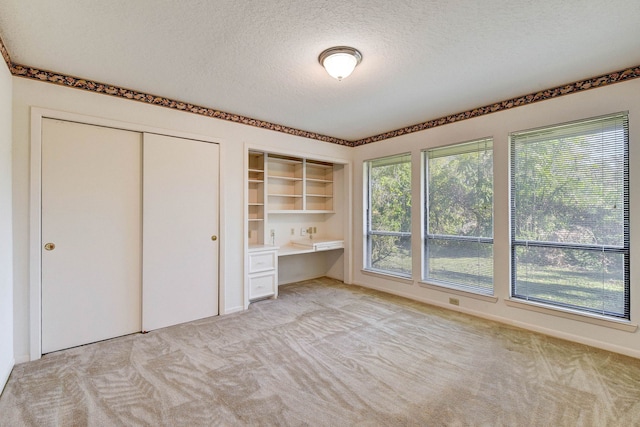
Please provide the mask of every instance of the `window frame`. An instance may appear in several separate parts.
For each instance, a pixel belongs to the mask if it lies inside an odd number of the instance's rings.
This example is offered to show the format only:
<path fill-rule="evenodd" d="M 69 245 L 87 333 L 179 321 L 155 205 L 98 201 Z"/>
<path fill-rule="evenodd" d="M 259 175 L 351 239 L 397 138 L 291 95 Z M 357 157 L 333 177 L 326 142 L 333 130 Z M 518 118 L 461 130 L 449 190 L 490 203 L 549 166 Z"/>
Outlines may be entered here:
<path fill-rule="evenodd" d="M 491 149 L 492 153 L 492 171 L 493 169 L 493 150 L 494 144 L 493 137 L 490 136 L 422 150 L 422 162 L 421 167 L 422 175 L 422 211 L 423 215 L 421 227 L 422 241 L 421 272 L 421 282 L 440 287 L 461 291 L 472 294 L 491 297 L 495 295 L 495 273 L 493 267 L 491 277 L 492 285 L 490 290 L 485 290 L 480 287 L 472 286 L 445 280 L 428 277 L 429 267 L 429 240 L 444 240 L 463 242 L 472 242 L 492 245 L 492 264 L 494 261 L 493 247 L 495 230 L 494 225 L 495 196 L 494 175 L 492 175 L 492 201 L 491 205 L 492 237 L 484 237 L 456 235 L 429 233 L 429 215 L 430 211 L 429 184 L 429 152 L 449 150 L 453 151 L 448 156 L 460 154 L 465 146 L 479 145 L 484 143 L 491 146 L 483 150 Z M 474 149 L 469 152 L 479 152 L 481 149 Z M 438 157 L 448 157 L 445 154 Z"/>
<path fill-rule="evenodd" d="M 631 309 L 630 250 L 630 155 L 629 112 L 625 111 L 611 114 L 544 126 L 527 130 L 513 132 L 509 133 L 509 179 L 510 241 L 509 245 L 510 259 L 510 277 L 509 296 L 513 301 L 525 303 L 530 302 L 543 306 L 549 309 L 573 312 L 581 315 L 602 317 L 603 319 L 630 321 Z M 624 216 L 623 235 L 623 246 L 600 244 L 602 245 L 516 239 L 515 233 L 516 211 L 516 202 L 515 198 L 516 188 L 516 170 L 515 166 L 516 150 L 516 136 L 529 133 L 549 131 L 564 127 L 570 127 L 586 123 L 619 118 L 623 121 L 624 138 L 623 181 Z M 623 295 L 624 306 L 622 314 L 612 313 L 586 307 L 518 294 L 517 289 L 517 273 L 516 252 L 518 247 L 530 247 L 581 250 L 592 253 L 600 252 L 605 253 L 620 253 L 624 255 L 624 282 Z"/>
<path fill-rule="evenodd" d="M 411 225 L 408 231 L 372 230 L 372 214 L 371 203 L 372 185 L 371 172 L 376 162 L 380 162 L 389 161 L 391 165 L 395 158 L 399 163 L 407 162 L 412 173 L 412 152 L 406 152 L 365 160 L 363 163 L 365 185 L 363 187 L 366 191 L 364 195 L 364 234 L 363 250 L 364 254 L 363 259 L 364 263 L 363 268 L 365 272 L 385 275 L 405 279 L 413 279 L 413 251 L 411 254 L 411 267 L 409 273 L 401 273 L 401 272 L 376 268 L 371 265 L 372 245 L 372 236 L 389 236 L 403 238 L 407 237 L 412 240 Z M 411 196 L 412 189 L 411 184 L 407 190 Z M 413 218 L 411 217 L 409 223 L 412 224 Z M 412 174 L 410 184 L 413 179 Z"/>

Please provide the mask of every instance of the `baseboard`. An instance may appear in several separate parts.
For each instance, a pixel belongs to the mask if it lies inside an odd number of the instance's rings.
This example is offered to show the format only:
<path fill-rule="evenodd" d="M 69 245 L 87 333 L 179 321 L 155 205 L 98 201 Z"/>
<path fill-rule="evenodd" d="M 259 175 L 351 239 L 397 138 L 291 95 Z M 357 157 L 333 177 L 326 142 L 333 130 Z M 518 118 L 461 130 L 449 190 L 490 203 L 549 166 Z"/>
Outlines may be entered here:
<path fill-rule="evenodd" d="M 226 315 L 242 311 L 244 310 L 244 307 L 242 306 L 236 306 L 238 307 L 233 307 L 225 310 L 225 311 L 220 313 L 220 315 Z"/>
<path fill-rule="evenodd" d="M 367 284 L 355 283 L 356 285 L 403 297 L 448 310 L 464 313 L 472 316 L 481 318 L 516 327 L 530 331 L 573 342 L 608 351 L 640 359 L 640 352 L 630 349 L 592 339 L 542 327 L 528 323 L 519 321 L 461 307 L 457 307 L 453 308 L 451 305 L 423 298 L 403 292 L 392 291 L 385 288 Z"/>
<path fill-rule="evenodd" d="M 15 358 L 15 362 L 16 366 L 18 364 L 25 363 L 31 361 L 31 358 L 27 355 L 23 355 L 23 356 L 17 357 Z"/>
<path fill-rule="evenodd" d="M 4 369 L 1 373 L 0 380 L 0 394 L 2 394 L 13 368 L 15 365 L 15 359 L 11 359 L 8 367 Z"/>

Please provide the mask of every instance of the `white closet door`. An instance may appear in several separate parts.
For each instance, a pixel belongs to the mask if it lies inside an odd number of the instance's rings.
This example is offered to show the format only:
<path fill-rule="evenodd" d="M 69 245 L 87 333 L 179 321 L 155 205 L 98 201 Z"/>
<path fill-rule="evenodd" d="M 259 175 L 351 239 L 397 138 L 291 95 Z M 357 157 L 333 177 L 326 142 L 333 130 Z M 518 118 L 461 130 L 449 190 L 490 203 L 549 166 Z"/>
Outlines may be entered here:
<path fill-rule="evenodd" d="M 140 133 L 49 119 L 42 121 L 42 351 L 45 353 L 140 331 L 141 327 L 141 163 L 142 137 Z"/>
<path fill-rule="evenodd" d="M 219 148 L 217 144 L 152 134 L 144 134 L 143 191 L 143 330 L 147 331 L 219 314 L 218 313 L 218 243 L 217 239 L 218 229 Z"/>

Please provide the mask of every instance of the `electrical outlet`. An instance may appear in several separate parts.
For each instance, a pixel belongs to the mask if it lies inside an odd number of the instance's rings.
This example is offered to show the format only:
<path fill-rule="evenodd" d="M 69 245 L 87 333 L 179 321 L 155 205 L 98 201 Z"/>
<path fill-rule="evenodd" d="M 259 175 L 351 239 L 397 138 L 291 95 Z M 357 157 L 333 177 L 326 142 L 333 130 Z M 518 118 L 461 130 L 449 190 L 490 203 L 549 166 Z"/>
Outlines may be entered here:
<path fill-rule="evenodd" d="M 270 237 L 274 238 L 275 236 L 275 229 L 271 229 L 270 232 Z"/>
<path fill-rule="evenodd" d="M 449 303 L 453 305 L 459 306 L 459 299 L 455 298 L 449 298 Z"/>
<path fill-rule="evenodd" d="M 300 235 L 303 236 L 307 236 L 308 232 L 306 228 L 302 227 L 304 228 L 301 228 Z"/>
<path fill-rule="evenodd" d="M 296 229 L 292 228 L 290 229 L 290 233 L 292 236 L 295 235 L 295 230 Z"/>

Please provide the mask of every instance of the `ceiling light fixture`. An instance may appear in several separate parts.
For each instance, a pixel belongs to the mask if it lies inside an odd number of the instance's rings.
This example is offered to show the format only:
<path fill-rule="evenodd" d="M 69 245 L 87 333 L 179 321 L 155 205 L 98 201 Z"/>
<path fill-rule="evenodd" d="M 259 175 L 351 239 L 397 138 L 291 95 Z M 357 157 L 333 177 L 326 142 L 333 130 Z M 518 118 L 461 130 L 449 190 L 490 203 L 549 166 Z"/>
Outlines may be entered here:
<path fill-rule="evenodd" d="M 339 81 L 349 76 L 362 59 L 362 55 L 358 50 L 351 47 L 340 46 L 327 49 L 320 54 L 318 58 L 319 62 L 326 70 L 329 75 L 335 78 Z"/>

